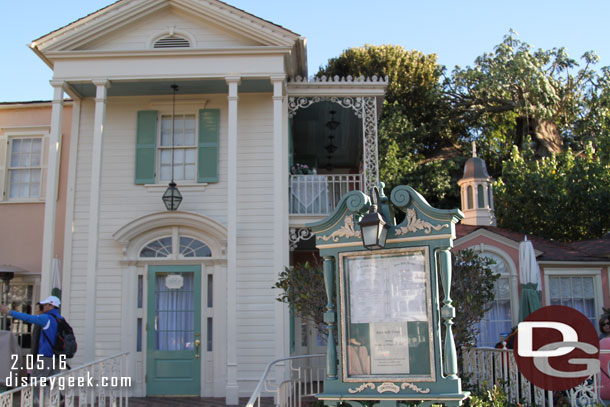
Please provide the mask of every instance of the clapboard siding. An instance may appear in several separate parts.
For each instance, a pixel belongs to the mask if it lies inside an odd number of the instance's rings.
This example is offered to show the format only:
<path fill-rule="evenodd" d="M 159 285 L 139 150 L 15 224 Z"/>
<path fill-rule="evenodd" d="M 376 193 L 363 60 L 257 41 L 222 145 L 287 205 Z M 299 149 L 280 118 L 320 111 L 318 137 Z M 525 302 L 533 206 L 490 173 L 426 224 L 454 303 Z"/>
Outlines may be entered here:
<path fill-rule="evenodd" d="M 86 294 L 87 279 L 86 274 L 88 255 L 87 251 L 90 189 L 92 141 L 93 127 L 93 115 L 87 112 L 93 111 L 94 104 L 92 100 L 84 100 L 82 104 L 82 111 L 80 119 L 80 125 L 77 135 L 72 135 L 74 141 L 78 138 L 73 219 L 73 230 L 71 244 L 72 255 L 70 260 L 70 285 L 68 294 L 70 298 L 67 316 L 74 330 L 77 338 L 85 338 L 85 310 L 90 301 Z M 86 362 L 84 352 L 80 350 L 72 361 L 73 366 Z"/>
<path fill-rule="evenodd" d="M 167 32 L 168 27 L 175 27 L 176 33 L 185 32 L 194 38 L 196 48 L 211 48 L 262 45 L 245 37 L 231 32 L 216 25 L 202 21 L 177 11 L 160 11 L 152 15 L 130 24 L 126 27 L 111 34 L 79 48 L 83 50 L 128 50 L 149 49 L 151 41 L 157 36 Z"/>
<path fill-rule="evenodd" d="M 273 115 L 271 94 L 265 95 L 240 95 L 239 104 L 238 150 L 237 155 L 238 170 L 237 247 L 237 344 L 238 376 L 241 392 L 251 387 L 252 378 L 260 377 L 267 363 L 275 358 L 276 347 L 274 334 L 275 320 L 275 299 L 270 290 L 276 274 L 273 269 L 273 217 L 274 211 L 272 199 L 273 171 Z M 253 347 L 254 337 L 257 341 Z"/>
<path fill-rule="evenodd" d="M 255 379 L 260 376 L 268 362 L 276 357 L 278 324 L 275 320 L 277 290 L 271 289 L 280 270 L 274 270 L 274 234 L 273 217 L 277 208 L 273 208 L 273 108 L 271 94 L 241 94 L 239 100 L 237 162 L 237 204 L 236 346 L 240 392 L 253 387 Z M 161 195 L 164 188 L 134 185 L 136 117 L 139 110 L 162 109 L 151 105 L 158 97 L 112 97 L 108 99 L 104 131 L 99 219 L 98 262 L 96 274 L 96 322 L 95 357 L 102 358 L 123 349 L 122 339 L 127 333 L 122 331 L 125 310 L 133 304 L 123 304 L 123 298 L 132 298 L 136 293 L 124 293 L 123 275 L 129 271 L 129 266 L 121 262 L 123 258 L 122 248 L 113 238 L 114 233 L 128 223 L 145 215 L 164 211 Z M 70 320 L 78 336 L 84 337 L 87 298 L 87 273 L 90 187 L 94 104 L 91 100 L 85 100 L 82 107 L 78 143 L 73 221 L 70 291 Z M 180 210 L 205 215 L 223 224 L 227 225 L 227 95 L 201 95 L 208 100 L 207 108 L 220 109 L 219 160 L 219 182 L 194 189 L 182 188 L 183 200 Z M 215 293 L 215 302 L 224 297 L 224 292 Z M 221 355 L 227 351 L 216 348 L 214 354 Z M 138 267 L 137 272 L 145 272 L 145 267 Z M 214 314 L 215 319 L 225 316 Z M 84 362 L 75 358 L 75 363 Z"/>

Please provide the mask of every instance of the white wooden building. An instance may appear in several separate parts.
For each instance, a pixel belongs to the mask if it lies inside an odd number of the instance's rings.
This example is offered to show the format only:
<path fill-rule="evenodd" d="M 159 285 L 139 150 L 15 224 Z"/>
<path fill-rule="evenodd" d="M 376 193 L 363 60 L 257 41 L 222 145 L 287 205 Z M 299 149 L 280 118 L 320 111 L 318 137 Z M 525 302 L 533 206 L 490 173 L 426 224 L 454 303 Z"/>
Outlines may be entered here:
<path fill-rule="evenodd" d="M 121 0 L 33 41 L 30 46 L 51 69 L 54 92 L 50 140 L 51 147 L 60 139 L 64 91 L 73 101 L 66 218 L 66 231 L 62 273 L 63 313 L 74 327 L 79 344 L 75 365 L 127 350 L 134 395 L 179 394 L 226 397 L 227 404 L 237 404 L 237 397 L 249 395 L 268 361 L 290 354 L 289 312 L 271 288 L 279 273 L 291 260 L 291 250 L 309 237 L 300 227 L 329 213 L 340 196 L 349 190 L 366 188 L 378 182 L 377 145 L 377 116 L 388 80 L 356 78 L 307 79 L 305 38 L 293 32 L 217 0 Z M 54 222 L 55 202 L 47 201 L 41 292 L 49 291 L 54 229 L 65 227 Z M 178 211 L 167 211 L 160 199 L 173 175 L 184 198 Z M 59 151 L 50 150 L 47 187 L 58 185 Z M 308 164 L 309 174 L 290 174 L 295 163 Z"/>

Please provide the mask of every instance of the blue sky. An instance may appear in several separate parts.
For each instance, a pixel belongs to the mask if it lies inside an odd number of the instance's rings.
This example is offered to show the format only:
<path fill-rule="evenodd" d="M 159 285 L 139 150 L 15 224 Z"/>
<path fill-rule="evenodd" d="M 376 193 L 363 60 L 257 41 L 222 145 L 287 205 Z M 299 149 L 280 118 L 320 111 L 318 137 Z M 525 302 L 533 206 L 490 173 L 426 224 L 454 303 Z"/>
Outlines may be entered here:
<path fill-rule="evenodd" d="M 476 57 L 493 49 L 512 28 L 517 32 L 522 40 L 538 48 L 566 47 L 569 55 L 577 60 L 585 51 L 595 50 L 601 59 L 599 66 L 610 65 L 610 2 L 603 0 L 564 1 L 560 0 L 515 0 L 510 2 L 495 0 L 428 0 L 325 1 L 321 0 L 296 1 L 290 0 L 226 0 L 230 4 L 287 28 L 307 38 L 309 73 L 313 73 L 330 58 L 338 55 L 345 49 L 366 44 L 394 44 L 428 53 L 437 53 L 439 62 L 451 69 L 455 65 L 471 65 Z M 109 4 L 113 0 L 0 0 L 0 37 L 4 38 L 2 47 L 3 57 L 0 66 L 0 101 L 48 100 L 53 96 L 49 82 L 52 72 L 26 45 L 33 40 Z"/>

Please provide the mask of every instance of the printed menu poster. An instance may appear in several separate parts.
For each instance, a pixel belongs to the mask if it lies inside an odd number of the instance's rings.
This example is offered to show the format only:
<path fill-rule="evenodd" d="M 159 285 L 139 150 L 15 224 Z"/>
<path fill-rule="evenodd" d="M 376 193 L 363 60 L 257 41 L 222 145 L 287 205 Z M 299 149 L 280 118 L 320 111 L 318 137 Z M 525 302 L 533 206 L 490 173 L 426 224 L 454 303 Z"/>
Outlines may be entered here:
<path fill-rule="evenodd" d="M 409 374 L 409 345 L 407 323 L 375 323 L 369 324 L 369 328 L 371 355 L 371 374 Z"/>
<path fill-rule="evenodd" d="M 425 258 L 422 251 L 410 254 L 402 254 L 398 256 L 378 256 L 362 258 L 347 258 L 347 269 L 349 274 L 350 306 L 350 320 L 351 324 L 364 323 L 377 323 L 419 321 L 427 321 L 426 304 L 427 289 L 426 284 Z"/>

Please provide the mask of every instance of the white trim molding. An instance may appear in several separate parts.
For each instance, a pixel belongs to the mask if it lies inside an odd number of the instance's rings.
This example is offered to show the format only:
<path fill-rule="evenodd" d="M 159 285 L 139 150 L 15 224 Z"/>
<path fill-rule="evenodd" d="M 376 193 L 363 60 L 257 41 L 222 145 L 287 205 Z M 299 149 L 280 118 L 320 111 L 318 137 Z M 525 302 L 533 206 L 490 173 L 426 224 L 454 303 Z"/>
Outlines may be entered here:
<path fill-rule="evenodd" d="M 114 233 L 113 237 L 123 248 L 124 261 L 133 261 L 144 262 L 149 259 L 142 259 L 138 257 L 140 249 L 148 242 L 156 238 L 174 234 L 174 230 L 178 229 L 181 234 L 195 237 L 206 243 L 212 252 L 212 260 L 226 259 L 227 228 L 223 225 L 208 217 L 194 213 L 193 212 L 159 212 L 146 215 L 129 222 Z M 159 261 L 159 259 L 151 258 L 150 261 Z"/>
<path fill-rule="evenodd" d="M 598 268 L 580 268 L 576 269 L 570 268 L 543 268 L 544 281 L 545 301 L 544 305 L 551 305 L 550 286 L 550 277 L 553 276 L 576 277 L 593 277 L 594 282 L 595 302 L 594 307 L 596 320 L 600 318 L 603 304 L 604 306 L 603 299 L 602 273 L 602 267 Z"/>
<path fill-rule="evenodd" d="M 503 244 L 516 250 L 519 250 L 519 245 L 520 241 L 516 241 L 509 238 L 503 236 L 487 229 L 482 228 L 474 231 L 454 241 L 454 247 L 456 247 L 465 244 L 471 240 L 481 236 L 482 237 L 486 237 L 493 240 Z M 543 254 L 544 252 L 534 249 L 536 256 L 537 257 Z"/>

